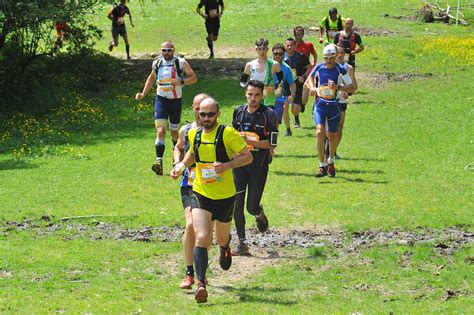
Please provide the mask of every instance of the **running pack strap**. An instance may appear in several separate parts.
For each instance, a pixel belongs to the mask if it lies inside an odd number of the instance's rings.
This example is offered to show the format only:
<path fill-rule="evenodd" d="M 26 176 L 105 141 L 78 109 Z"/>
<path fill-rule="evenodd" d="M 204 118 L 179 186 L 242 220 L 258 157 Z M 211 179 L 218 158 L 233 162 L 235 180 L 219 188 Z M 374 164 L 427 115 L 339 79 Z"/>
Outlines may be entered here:
<path fill-rule="evenodd" d="M 179 59 L 175 57 L 174 58 L 173 62 L 174 66 L 174 67 L 179 77 L 182 77 L 182 70 L 179 63 Z M 158 76 L 158 72 L 163 62 L 163 57 L 160 57 L 156 65 L 155 70 L 155 71 Z"/>
<path fill-rule="evenodd" d="M 216 137 L 213 144 L 215 146 L 216 154 L 216 161 L 218 162 L 225 163 L 231 161 L 227 154 L 223 138 L 224 134 L 224 131 L 226 127 L 225 125 L 219 125 L 217 132 Z M 194 154 L 196 163 L 201 162 L 199 155 L 199 148 L 201 144 L 201 139 L 203 128 L 204 127 L 200 127 L 197 131 L 194 140 L 194 144 L 193 146 L 194 150 Z M 205 162 L 215 162 L 213 161 L 202 161 Z"/>
<path fill-rule="evenodd" d="M 269 58 L 267 60 L 267 69 L 266 73 L 265 82 L 264 82 L 266 86 L 270 86 L 272 81 L 273 81 L 272 69 L 273 67 L 273 60 Z"/>
<path fill-rule="evenodd" d="M 256 110 L 256 114 L 251 116 L 251 118 L 249 130 L 243 130 L 243 121 L 248 105 L 244 106 L 237 112 L 236 116 L 236 120 L 239 124 L 239 130 L 237 131 L 249 131 L 256 132 L 256 122 L 259 116 L 263 114 L 264 120 L 264 135 L 268 135 L 268 133 L 266 129 L 267 125 L 267 118 L 264 112 L 267 106 L 261 104 L 257 111 Z"/>
<path fill-rule="evenodd" d="M 355 32 L 352 32 L 350 38 L 349 37 L 350 46 L 350 50 L 353 51 L 355 50 L 356 46 L 356 40 L 355 42 L 356 37 Z M 344 37 L 343 33 L 341 31 L 339 37 L 338 42 L 338 46 L 342 46 L 343 45 Z"/>
<path fill-rule="evenodd" d="M 342 21 L 342 19 L 340 15 L 338 15 L 337 27 L 338 31 L 339 31 L 343 30 Z M 327 16 L 325 20 L 325 24 L 326 34 L 329 39 L 329 33 L 328 35 L 329 27 L 329 16 Z"/>

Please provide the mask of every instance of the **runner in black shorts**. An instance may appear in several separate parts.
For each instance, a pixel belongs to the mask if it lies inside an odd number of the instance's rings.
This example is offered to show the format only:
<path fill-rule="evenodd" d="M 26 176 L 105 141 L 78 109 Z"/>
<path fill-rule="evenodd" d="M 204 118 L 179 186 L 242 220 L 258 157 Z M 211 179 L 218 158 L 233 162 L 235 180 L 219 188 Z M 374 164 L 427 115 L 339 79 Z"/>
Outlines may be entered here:
<path fill-rule="evenodd" d="M 192 183 L 195 176 L 195 164 L 183 171 L 181 182 L 181 197 L 185 218 L 185 231 L 183 237 L 183 243 L 186 267 L 185 276 L 179 287 L 185 289 L 191 289 L 194 282 L 193 253 L 195 239 L 192 221 L 191 210 Z M 179 136 L 173 152 L 174 164 L 176 164 L 183 159 L 184 155 L 189 149 L 189 143 L 188 134 L 191 129 L 201 127 L 199 116 L 200 103 L 210 95 L 202 93 L 195 96 L 193 100 L 192 107 L 195 117 L 195 122 L 189 123 L 181 127 L 179 131 Z"/>
<path fill-rule="evenodd" d="M 201 0 L 196 8 L 196 12 L 205 19 L 205 23 L 206 29 L 208 35 L 206 38 L 207 44 L 210 51 L 209 59 L 214 58 L 213 41 L 217 41 L 219 33 L 220 25 L 220 19 L 224 12 L 224 4 L 223 0 Z M 204 5 L 205 9 L 205 13 L 202 13 L 201 10 Z"/>
<path fill-rule="evenodd" d="M 289 65 L 292 70 L 296 86 L 296 93 L 291 107 L 294 117 L 295 121 L 294 128 L 300 128 L 299 112 L 303 113 L 305 109 L 302 100 L 303 85 L 306 79 L 309 75 L 311 71 L 311 65 L 308 59 L 302 54 L 296 51 L 296 40 L 292 38 L 288 38 L 285 43 L 286 53 L 285 52 L 284 62 Z"/>
<path fill-rule="evenodd" d="M 211 98 L 207 98 L 200 103 L 199 118 L 203 126 L 198 129 L 191 129 L 188 135 L 190 148 L 182 161 L 176 164 L 170 174 L 173 179 L 177 179 L 182 172 L 192 164 L 196 162 L 196 176 L 193 182 L 193 193 L 191 201 L 193 229 L 195 234 L 194 263 L 198 280 L 198 287 L 195 294 L 195 298 L 198 303 L 207 302 L 208 294 L 206 288 L 206 273 L 208 265 L 208 247 L 210 236 L 211 221 L 216 220 L 216 241 L 220 248 L 220 255 L 219 262 L 222 269 L 227 270 L 231 267 L 232 261 L 230 250 L 230 230 L 235 194 L 235 185 L 231 169 L 243 166 L 252 162 L 252 155 L 247 148 L 245 142 L 234 128 L 217 124 L 217 119 L 220 115 L 218 102 Z"/>
<path fill-rule="evenodd" d="M 130 53 L 130 49 L 127 32 L 124 19 L 125 14 L 128 14 L 129 16 L 131 26 L 134 27 L 134 25 L 132 21 L 132 17 L 129 8 L 125 5 L 127 0 L 120 0 L 120 4 L 116 5 L 109 11 L 108 16 L 109 19 L 112 20 L 112 33 L 113 39 L 109 45 L 109 51 L 112 51 L 114 47 L 118 47 L 118 39 L 119 35 L 122 36 L 126 46 L 127 59 L 131 59 Z"/>
<path fill-rule="evenodd" d="M 276 147 L 277 143 L 278 125 L 277 118 L 274 112 L 268 107 L 260 103 L 263 97 L 264 83 L 256 80 L 250 80 L 246 86 L 246 92 L 247 104 L 238 107 L 234 110 L 233 117 L 233 126 L 242 136 L 247 143 L 247 147 L 253 155 L 253 163 L 239 168 L 234 168 L 233 173 L 237 192 L 234 213 L 235 223 L 239 239 L 239 243 L 235 251 L 232 252 L 233 255 L 249 255 L 249 249 L 246 243 L 244 205 L 246 192 L 247 190 L 247 208 L 248 212 L 256 217 L 257 227 L 260 232 L 265 232 L 268 228 L 268 220 L 260 203 L 266 182 L 271 156 L 270 150 Z"/>

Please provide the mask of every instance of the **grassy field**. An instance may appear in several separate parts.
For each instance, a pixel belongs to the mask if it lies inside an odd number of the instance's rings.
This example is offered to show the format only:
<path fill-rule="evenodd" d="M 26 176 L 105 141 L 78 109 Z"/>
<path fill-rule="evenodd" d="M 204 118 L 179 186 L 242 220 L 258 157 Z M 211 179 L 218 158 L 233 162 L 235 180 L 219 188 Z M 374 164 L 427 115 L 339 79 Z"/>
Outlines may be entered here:
<path fill-rule="evenodd" d="M 439 254 L 436 242 L 371 246 L 352 252 L 345 250 L 354 232 L 373 230 L 411 230 L 419 226 L 441 230 L 455 226 L 472 234 L 473 173 L 467 166 L 474 162 L 472 85 L 474 41 L 473 29 L 440 24 L 425 24 L 383 17 L 408 14 L 418 8 L 421 1 L 350 1 L 334 3 L 344 16 L 353 16 L 360 29 L 381 35 L 362 37 L 367 48 L 358 58 L 359 92 L 350 99 L 343 142 L 338 152 L 343 158 L 337 162 L 337 178 L 314 178 L 317 166 L 314 125 L 309 111 L 302 115 L 303 128 L 293 130 L 293 137 L 280 137 L 277 155 L 271 167 L 263 202 L 273 229 L 326 229 L 347 234 L 344 247 L 327 246 L 309 250 L 296 247 L 267 249 L 279 253 L 275 259 L 263 249 L 258 249 L 253 260 L 236 259 L 234 268 L 225 273 L 215 268 L 217 251 L 212 250 L 210 298 L 208 305 L 197 307 L 191 295 L 177 289 L 183 270 L 180 244 L 173 242 L 135 242 L 128 240 L 99 240 L 82 237 L 72 240 L 61 232 L 44 235 L 38 232 L 66 217 L 101 215 L 81 222 L 92 227 L 101 220 L 129 228 L 184 225 L 178 185 L 167 176 L 156 177 L 149 169 L 154 160 L 153 96 L 136 103 L 132 96 L 142 87 L 149 70 L 139 62 L 133 63 L 143 68 L 143 75 L 133 75 L 109 86 L 92 98 L 89 93 L 69 96 L 58 109 L 42 117 L 18 114 L 0 119 L 0 313 L 189 313 L 390 313 L 473 313 L 473 251 L 471 243 L 460 246 L 451 254 Z M 333 2 L 327 1 L 268 1 L 227 1 L 220 37 L 216 45 L 217 63 L 228 57 L 241 58 L 243 66 L 257 37 L 268 37 L 272 43 L 288 38 L 294 25 L 315 26 Z M 128 26 L 134 57 L 158 51 L 160 40 L 171 38 L 184 55 L 207 57 L 203 21 L 194 11 L 196 1 L 182 0 L 178 8 L 173 0 L 147 2 L 144 11 L 136 0 L 130 4 L 136 27 Z M 222 78 L 205 76 L 196 84 L 185 88 L 184 103 L 187 107 L 197 92 L 208 92 L 222 104 L 221 122 L 230 124 L 232 108 L 246 101 L 236 75 Z M 105 7 L 103 14 L 91 17 L 105 31 L 105 38 L 97 46 L 106 51 L 109 33 Z M 171 168 L 171 141 L 167 139 L 165 171 Z M 14 227 L 9 223 L 25 221 L 39 230 Z M 468 1 L 462 1 L 467 19 L 474 13 Z M 114 54 L 120 57 L 125 46 L 121 42 Z M 186 107 L 183 120 L 191 120 L 191 111 Z M 249 216 L 248 228 L 256 226 Z M 173 15 L 163 8 L 173 7 Z M 308 37 L 316 43 L 314 32 Z"/>

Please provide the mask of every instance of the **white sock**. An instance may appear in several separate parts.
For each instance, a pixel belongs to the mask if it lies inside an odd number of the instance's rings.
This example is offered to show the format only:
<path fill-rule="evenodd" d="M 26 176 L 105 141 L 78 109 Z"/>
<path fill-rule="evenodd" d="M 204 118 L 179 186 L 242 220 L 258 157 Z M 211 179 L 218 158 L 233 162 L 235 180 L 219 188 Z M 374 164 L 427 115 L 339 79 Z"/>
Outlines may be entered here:
<path fill-rule="evenodd" d="M 333 157 L 329 157 L 327 160 L 327 163 L 330 164 L 334 164 L 334 158 Z"/>
<path fill-rule="evenodd" d="M 327 163 L 325 162 L 320 162 L 320 167 L 326 167 L 327 165 Z"/>

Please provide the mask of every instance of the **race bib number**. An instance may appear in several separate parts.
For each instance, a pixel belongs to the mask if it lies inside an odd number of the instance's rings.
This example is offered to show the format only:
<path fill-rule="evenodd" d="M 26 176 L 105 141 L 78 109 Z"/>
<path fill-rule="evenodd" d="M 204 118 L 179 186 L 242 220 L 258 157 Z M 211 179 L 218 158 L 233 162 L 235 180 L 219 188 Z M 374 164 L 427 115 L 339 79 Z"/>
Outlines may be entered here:
<path fill-rule="evenodd" d="M 200 168 L 202 183 L 207 184 L 211 184 L 217 182 L 218 178 L 217 174 L 214 167 L 212 163 L 202 163 L 204 164 L 200 164 Z"/>
<path fill-rule="evenodd" d="M 244 132 L 240 132 L 241 136 L 245 137 L 250 140 L 255 141 L 259 141 L 259 135 L 253 132 L 243 131 Z M 253 151 L 258 151 L 258 148 L 256 148 L 253 146 L 249 144 L 247 144 L 247 146 L 248 150 Z"/>
<path fill-rule="evenodd" d="M 188 171 L 188 185 L 192 186 L 194 180 L 196 176 L 196 168 L 194 167 L 190 167 Z"/>
<path fill-rule="evenodd" d="M 124 17 L 118 17 L 117 20 L 117 24 L 119 25 L 123 25 L 124 23 Z"/>
<path fill-rule="evenodd" d="M 347 62 L 349 61 L 350 54 L 349 53 L 345 53 L 344 56 L 344 61 Z"/>
<path fill-rule="evenodd" d="M 334 89 L 332 89 L 327 86 L 320 86 L 319 89 L 319 96 L 325 99 L 334 99 L 336 95 L 336 90 Z"/>
<path fill-rule="evenodd" d="M 171 92 L 174 90 L 174 86 L 172 82 L 173 79 L 169 78 L 162 78 L 164 79 L 160 79 L 158 83 L 159 85 L 159 90 L 163 92 Z"/>
<path fill-rule="evenodd" d="M 330 38 L 334 38 L 337 33 L 338 32 L 334 30 L 330 30 L 329 29 L 328 34 Z"/>

